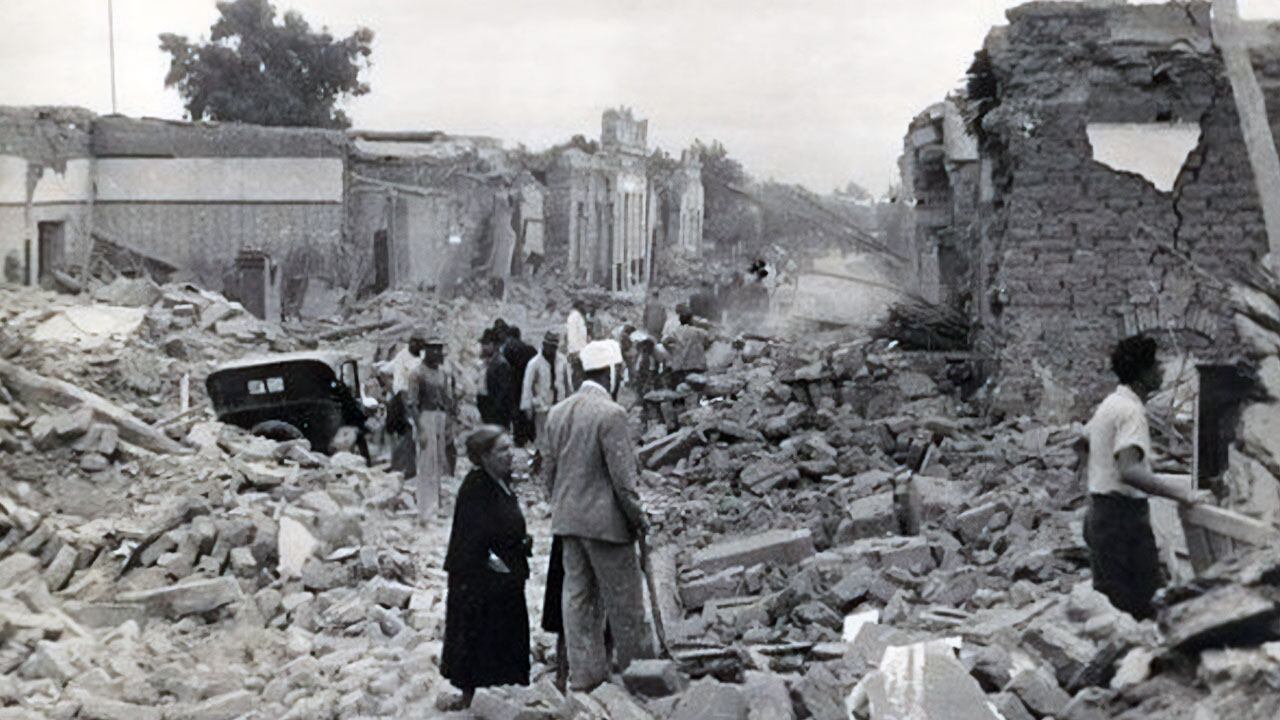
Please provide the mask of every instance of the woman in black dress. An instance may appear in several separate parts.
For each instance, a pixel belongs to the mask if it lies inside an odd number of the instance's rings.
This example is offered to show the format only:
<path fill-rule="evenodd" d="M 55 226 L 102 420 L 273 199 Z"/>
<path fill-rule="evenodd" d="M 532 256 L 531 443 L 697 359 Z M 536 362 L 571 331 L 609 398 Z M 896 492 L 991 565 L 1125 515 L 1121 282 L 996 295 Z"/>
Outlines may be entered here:
<path fill-rule="evenodd" d="M 457 497 L 450 540 L 444 568 L 448 573 L 445 637 L 441 665 L 442 674 L 464 693 L 464 703 L 469 704 L 475 688 L 511 684 L 528 685 L 530 669 L 528 615 L 524 592 L 531 543 L 518 502 L 511 488 L 512 442 L 502 427 L 487 425 L 473 432 L 466 440 L 467 453 L 475 468 L 464 479 Z"/>

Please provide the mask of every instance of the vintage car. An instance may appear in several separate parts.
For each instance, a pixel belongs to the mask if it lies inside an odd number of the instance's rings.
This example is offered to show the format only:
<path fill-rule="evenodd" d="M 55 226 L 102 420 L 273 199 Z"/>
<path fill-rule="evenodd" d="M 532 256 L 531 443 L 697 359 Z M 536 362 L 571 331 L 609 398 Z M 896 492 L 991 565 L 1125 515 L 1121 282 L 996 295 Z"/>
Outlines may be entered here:
<path fill-rule="evenodd" d="M 300 352 L 246 358 L 221 365 L 208 376 L 206 383 L 207 392 L 219 420 L 274 439 L 306 438 L 315 451 L 329 453 L 340 430 L 347 426 L 354 429 L 358 451 L 367 456 L 365 402 L 361 388 L 358 365 L 353 355 L 337 352 Z"/>

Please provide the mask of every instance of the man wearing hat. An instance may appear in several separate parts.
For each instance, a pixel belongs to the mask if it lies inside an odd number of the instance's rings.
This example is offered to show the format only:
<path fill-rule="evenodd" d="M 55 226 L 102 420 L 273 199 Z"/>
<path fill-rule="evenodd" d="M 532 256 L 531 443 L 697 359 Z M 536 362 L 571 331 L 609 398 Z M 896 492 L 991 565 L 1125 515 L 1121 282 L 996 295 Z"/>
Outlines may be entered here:
<path fill-rule="evenodd" d="M 568 684 L 571 690 L 588 692 L 608 679 L 610 669 L 604 639 L 606 620 L 615 643 L 619 670 L 625 670 L 632 660 L 651 657 L 653 652 L 644 611 L 641 573 L 635 542 L 647 532 L 648 525 L 636 488 L 637 468 L 635 447 L 627 427 L 627 412 L 610 397 L 611 373 L 623 362 L 617 341 L 604 340 L 588 343 L 580 353 L 585 378 L 580 389 L 550 410 L 546 423 L 548 453 L 543 470 L 551 497 L 553 534 L 561 540 L 564 574 L 561 606 L 569 668 Z"/>
<path fill-rule="evenodd" d="M 423 363 L 415 369 L 410 378 L 408 394 L 417 432 L 416 497 L 420 518 L 425 525 L 437 515 L 440 505 L 440 489 L 443 476 L 452 474 L 453 427 L 457 406 L 456 381 L 444 367 L 444 341 L 433 336 L 424 341 Z"/>
<path fill-rule="evenodd" d="M 663 342 L 670 354 L 668 365 L 670 372 L 672 389 L 678 387 L 689 374 L 704 373 L 707 368 L 706 356 L 707 332 L 694 324 L 694 313 L 688 305 L 682 305 L 677 308 L 680 325 L 672 330 L 669 336 L 664 338 Z"/>
<path fill-rule="evenodd" d="M 542 351 L 528 363 L 523 382 L 520 405 L 521 412 L 532 415 L 534 423 L 534 438 L 540 453 L 546 455 L 546 421 L 550 408 L 570 395 L 571 381 L 568 359 L 559 352 L 560 339 L 554 331 L 548 331 L 543 338 Z"/>

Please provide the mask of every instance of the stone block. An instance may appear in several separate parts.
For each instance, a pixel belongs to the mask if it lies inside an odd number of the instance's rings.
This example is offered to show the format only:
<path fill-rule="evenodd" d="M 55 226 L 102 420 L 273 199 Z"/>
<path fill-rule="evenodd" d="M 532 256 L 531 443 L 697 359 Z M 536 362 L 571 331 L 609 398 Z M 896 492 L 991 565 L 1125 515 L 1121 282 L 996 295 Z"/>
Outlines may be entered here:
<path fill-rule="evenodd" d="M 632 694 L 650 697 L 664 697 L 681 693 L 687 686 L 687 680 L 681 673 L 678 666 L 671 660 L 654 659 L 634 660 L 623 673 L 623 681 L 626 688 Z"/>
<path fill-rule="evenodd" d="M 959 513 L 960 509 L 971 494 L 967 486 L 960 482 L 919 475 L 910 478 L 907 492 L 905 520 L 906 529 L 909 534 L 917 534 L 925 527 L 938 525 Z"/>
<path fill-rule="evenodd" d="M 846 720 L 847 714 L 844 710 L 844 698 L 846 690 L 835 675 L 826 665 L 819 663 L 811 666 L 796 686 L 796 690 L 802 704 L 808 711 L 813 720 Z"/>
<path fill-rule="evenodd" d="M 811 533 L 808 529 L 796 530 L 773 530 L 754 535 L 723 540 L 694 553 L 691 566 L 706 573 L 713 573 L 736 565 L 747 566 L 763 563 L 795 565 L 816 554 Z"/>
<path fill-rule="evenodd" d="M 53 560 L 43 573 L 47 587 L 51 591 L 57 591 L 66 586 L 76 567 L 79 552 L 69 544 L 64 544 L 58 551 Z"/>
<path fill-rule="evenodd" d="M 166 713 L 166 720 L 233 720 L 249 713 L 257 706 L 257 698 L 246 690 L 237 690 L 213 697 L 194 705 L 171 712 Z"/>
<path fill-rule="evenodd" d="M 773 673 L 748 670 L 745 674 L 742 690 L 748 705 L 748 720 L 794 720 L 795 714 L 788 687 L 783 678 Z"/>
<path fill-rule="evenodd" d="M 1050 664 L 1060 686 L 1069 687 L 1074 679 L 1087 667 L 1098 653 L 1098 648 L 1090 641 L 1074 634 L 1066 627 L 1055 622 L 1043 622 L 1027 630 L 1023 637 L 1023 643 L 1036 651 Z"/>
<path fill-rule="evenodd" d="M 1037 720 L 1030 712 L 1017 695 L 1011 692 L 1002 692 L 990 696 L 990 701 L 1005 720 Z"/>
<path fill-rule="evenodd" d="M 707 678 L 695 683 L 683 694 L 669 720 L 746 720 L 748 716 L 748 705 L 742 692 L 738 687 Z"/>
<path fill-rule="evenodd" d="M 1015 675 L 1005 689 L 1016 694 L 1026 707 L 1039 716 L 1052 715 L 1058 717 L 1072 698 L 1059 687 L 1052 675 L 1044 669 L 1025 669 Z"/>
<path fill-rule="evenodd" d="M 38 559 L 28 554 L 19 552 L 0 559 L 0 589 L 18 585 L 40 576 L 40 565 Z"/>
<path fill-rule="evenodd" d="M 679 592 L 682 606 L 687 609 L 697 609 L 714 599 L 734 597 L 743 593 L 745 569 L 740 566 L 734 566 L 715 573 L 683 581 L 679 584 Z"/>
<path fill-rule="evenodd" d="M 53 432 L 59 442 L 69 443 L 87 434 L 93 425 L 93 411 L 86 407 L 59 413 L 53 417 Z"/>
<path fill-rule="evenodd" d="M 166 587 L 157 589 L 123 593 L 118 597 L 119 601 L 126 603 L 143 603 L 153 610 L 172 618 L 193 614 L 202 614 L 241 600 L 242 596 L 239 585 L 234 578 L 224 576 L 220 578 L 188 580 Z"/>
<path fill-rule="evenodd" d="M 961 540 L 968 544 L 975 542 L 988 527 L 995 516 L 1005 510 L 1004 504 L 997 502 L 989 502 L 962 512 L 955 518 L 954 527 Z"/>
<path fill-rule="evenodd" d="M 762 458 L 748 464 L 739 475 L 738 480 L 741 485 L 755 494 L 761 495 L 766 493 L 778 486 L 793 483 L 799 480 L 800 474 L 798 469 L 793 464 L 781 462 L 770 458 Z"/>
<path fill-rule="evenodd" d="M 621 688 L 611 683 L 604 683 L 590 693 L 590 697 L 600 704 L 605 708 L 608 717 L 612 720 L 652 720 L 654 716 L 632 698 Z"/>
<path fill-rule="evenodd" d="M 848 537 L 843 537 L 846 533 L 842 531 L 842 540 L 846 541 L 895 534 L 899 532 L 896 504 L 893 491 L 889 490 L 854 501 L 847 506 Z"/>
<path fill-rule="evenodd" d="M 1170 607 L 1160 614 L 1160 625 L 1170 646 L 1188 651 L 1235 637 L 1255 638 L 1269 630 L 1278 613 L 1277 604 L 1253 589 L 1239 585 L 1224 585 Z"/>
<path fill-rule="evenodd" d="M 928 572 L 936 567 L 936 561 L 933 556 L 930 543 L 922 537 L 894 539 L 880 548 L 878 554 L 879 563 L 882 568 L 901 568 L 918 575 Z"/>

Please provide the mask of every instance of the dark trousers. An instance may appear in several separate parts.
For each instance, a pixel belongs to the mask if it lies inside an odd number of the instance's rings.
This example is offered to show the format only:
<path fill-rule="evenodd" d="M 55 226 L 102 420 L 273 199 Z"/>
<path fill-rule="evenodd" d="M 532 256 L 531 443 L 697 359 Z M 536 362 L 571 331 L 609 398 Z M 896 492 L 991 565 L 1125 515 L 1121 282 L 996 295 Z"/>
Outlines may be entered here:
<path fill-rule="evenodd" d="M 1088 548 L 1094 588 L 1109 599 L 1113 606 L 1140 620 L 1154 617 L 1152 598 L 1163 583 L 1158 552 L 1150 522 L 1148 500 L 1110 494 L 1091 494 L 1089 507 L 1084 522 L 1084 535 Z"/>

